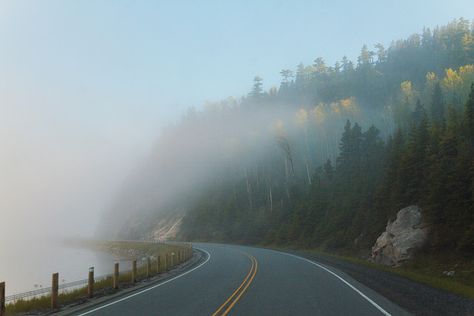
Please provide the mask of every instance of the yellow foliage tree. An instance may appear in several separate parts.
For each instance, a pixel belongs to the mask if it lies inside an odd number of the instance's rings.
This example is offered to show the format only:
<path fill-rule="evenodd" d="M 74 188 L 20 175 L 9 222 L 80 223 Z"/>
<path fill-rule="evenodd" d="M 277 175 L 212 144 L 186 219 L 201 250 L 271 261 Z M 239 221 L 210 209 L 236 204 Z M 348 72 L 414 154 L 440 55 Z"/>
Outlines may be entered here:
<path fill-rule="evenodd" d="M 425 87 L 423 93 L 424 99 L 429 103 L 427 104 L 431 104 L 431 100 L 434 89 L 435 84 L 438 82 L 438 78 L 436 74 L 433 72 L 428 72 L 425 77 L 426 81 L 425 82 Z"/>
<path fill-rule="evenodd" d="M 441 83 L 443 88 L 445 89 L 446 93 L 451 99 L 452 102 L 456 97 L 457 93 L 462 87 L 463 81 L 461 77 L 456 70 L 454 70 L 450 68 L 449 68 L 445 70 L 445 77 L 443 78 Z"/>
<path fill-rule="evenodd" d="M 449 68 L 445 70 L 445 76 L 442 81 L 443 86 L 446 90 L 451 91 L 453 90 L 461 84 L 462 84 L 462 79 L 457 72 L 457 71 L 450 68 Z"/>
<path fill-rule="evenodd" d="M 312 111 L 312 115 L 315 120 L 317 124 L 322 124 L 325 120 L 327 115 L 324 108 L 325 107 L 323 103 L 319 103 Z"/>
<path fill-rule="evenodd" d="M 285 129 L 283 121 L 279 119 L 277 119 L 273 124 L 273 129 L 277 137 L 285 137 L 287 136 L 286 129 Z"/>
<path fill-rule="evenodd" d="M 426 82 L 428 83 L 432 83 L 437 81 L 437 75 L 433 72 L 428 72 L 425 77 L 426 78 Z"/>
<path fill-rule="evenodd" d="M 404 100 L 408 100 L 408 101 L 411 105 L 414 101 L 415 97 L 415 92 L 411 81 L 403 81 L 400 85 L 400 87 L 402 95 L 402 99 Z"/>
<path fill-rule="evenodd" d="M 308 112 L 303 107 L 296 112 L 295 116 L 297 124 L 301 126 L 305 126 L 308 120 Z"/>
<path fill-rule="evenodd" d="M 331 112 L 336 114 L 340 114 L 341 112 L 340 104 L 337 102 L 333 102 L 330 104 Z"/>
<path fill-rule="evenodd" d="M 466 99 L 468 97 L 470 90 L 471 83 L 473 83 L 474 81 L 474 65 L 470 64 L 469 65 L 461 66 L 458 71 L 459 76 L 462 78 L 463 83 L 459 93 L 462 99 Z"/>
<path fill-rule="evenodd" d="M 353 120 L 359 114 L 360 110 L 355 97 L 351 97 L 349 98 L 343 99 L 339 101 L 340 107 L 342 109 L 343 109 L 345 114 L 349 114 L 352 118 Z"/>

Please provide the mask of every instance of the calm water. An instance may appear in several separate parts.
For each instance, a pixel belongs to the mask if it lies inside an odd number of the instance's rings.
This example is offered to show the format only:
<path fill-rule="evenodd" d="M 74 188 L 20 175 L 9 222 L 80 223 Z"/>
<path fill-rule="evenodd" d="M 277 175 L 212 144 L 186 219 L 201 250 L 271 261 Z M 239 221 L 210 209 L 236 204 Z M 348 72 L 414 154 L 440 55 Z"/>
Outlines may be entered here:
<path fill-rule="evenodd" d="M 0 244 L 0 282 L 5 280 L 6 284 L 7 297 L 9 295 L 36 289 L 40 287 L 47 287 L 51 286 L 51 274 L 58 271 L 60 283 L 65 283 L 79 280 L 86 279 L 89 267 L 94 267 L 96 276 L 112 273 L 114 264 L 117 260 L 109 254 L 82 248 L 76 248 L 48 242 L 42 242 L 33 240 L 27 243 L 17 244 L 13 247 L 4 240 Z M 122 262 L 121 270 L 126 268 Z"/>

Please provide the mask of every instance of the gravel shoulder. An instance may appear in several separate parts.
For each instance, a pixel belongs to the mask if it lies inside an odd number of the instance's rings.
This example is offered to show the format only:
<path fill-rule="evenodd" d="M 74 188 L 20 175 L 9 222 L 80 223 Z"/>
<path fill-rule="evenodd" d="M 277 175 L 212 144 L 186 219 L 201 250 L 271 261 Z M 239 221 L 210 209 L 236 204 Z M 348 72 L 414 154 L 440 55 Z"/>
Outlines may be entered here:
<path fill-rule="evenodd" d="M 466 298 L 416 282 L 394 274 L 349 262 L 336 258 L 304 251 L 294 250 L 286 250 L 286 252 L 301 256 L 338 269 L 346 273 L 356 280 L 377 292 L 406 310 L 415 315 L 467 315 L 469 316 L 474 315 L 474 300 Z"/>

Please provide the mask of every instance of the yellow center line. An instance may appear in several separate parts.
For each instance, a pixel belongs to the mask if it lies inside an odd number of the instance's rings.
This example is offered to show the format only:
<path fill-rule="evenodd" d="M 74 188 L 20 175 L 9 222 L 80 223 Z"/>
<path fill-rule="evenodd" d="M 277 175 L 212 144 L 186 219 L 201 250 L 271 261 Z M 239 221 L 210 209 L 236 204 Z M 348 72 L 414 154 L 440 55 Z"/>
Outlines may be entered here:
<path fill-rule="evenodd" d="M 240 298 L 253 280 L 255 276 L 257 269 L 258 264 L 256 259 L 252 256 L 246 254 L 251 261 L 251 267 L 247 275 L 243 281 L 240 285 L 225 302 L 221 305 L 217 311 L 212 314 L 212 316 L 217 316 L 226 305 L 230 302 L 232 303 L 228 307 L 222 314 L 221 316 L 225 316 L 232 308 Z M 238 293 L 238 296 L 231 302 L 231 301 Z"/>
<path fill-rule="evenodd" d="M 236 298 L 229 306 L 224 312 L 222 315 L 223 316 L 227 315 L 229 312 L 237 302 L 247 289 L 252 282 L 257 272 L 258 267 L 258 263 L 254 257 L 253 259 L 255 262 L 253 274 L 252 276 L 240 293 Z"/>

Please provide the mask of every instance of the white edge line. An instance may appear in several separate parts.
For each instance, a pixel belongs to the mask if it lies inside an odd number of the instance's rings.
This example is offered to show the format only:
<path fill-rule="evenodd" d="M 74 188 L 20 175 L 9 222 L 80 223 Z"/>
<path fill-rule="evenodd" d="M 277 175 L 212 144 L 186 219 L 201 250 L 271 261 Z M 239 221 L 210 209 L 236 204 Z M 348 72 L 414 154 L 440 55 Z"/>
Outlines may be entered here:
<path fill-rule="evenodd" d="M 354 286 L 341 277 L 340 276 L 329 269 L 315 262 L 305 258 L 295 255 L 283 252 L 277 251 L 276 252 L 289 256 L 305 261 L 318 267 L 333 275 L 365 299 L 375 307 L 382 313 L 386 316 L 391 316 L 391 314 L 386 311 L 380 306 Z"/>
<path fill-rule="evenodd" d="M 107 304 L 98 307 L 78 315 L 79 316 L 81 316 L 89 314 L 102 309 L 131 298 L 149 291 L 161 286 L 170 282 L 186 275 L 201 267 L 209 261 L 211 256 L 209 252 L 205 250 L 200 248 L 194 247 L 196 249 L 205 252 L 208 256 L 206 260 L 202 263 L 196 267 L 177 276 L 158 284 L 145 289 L 127 296 Z"/>

